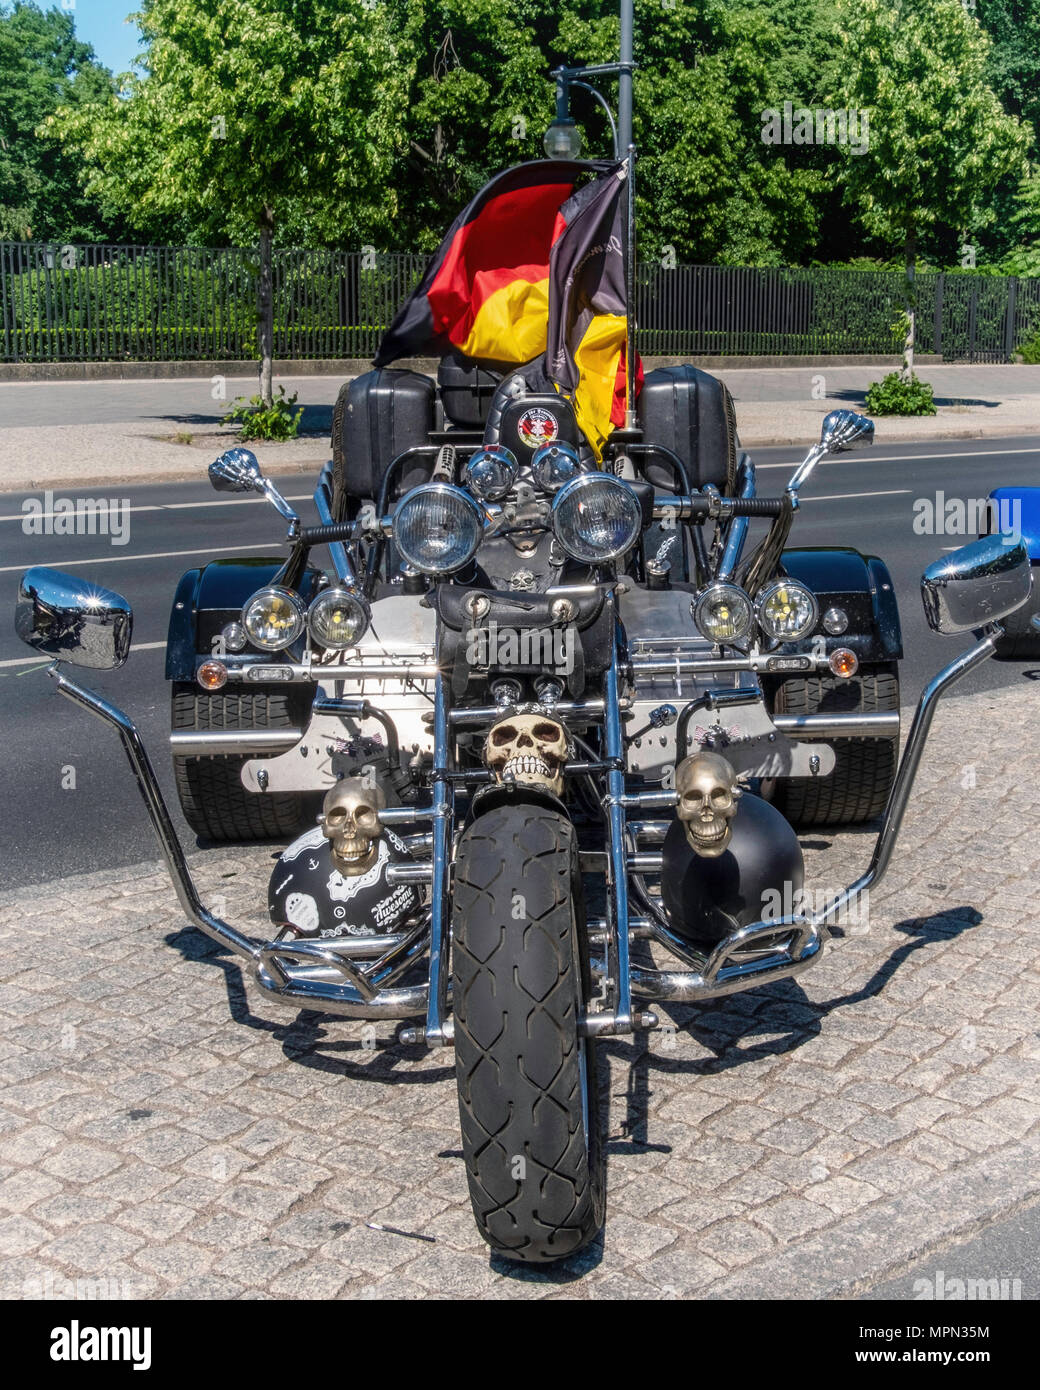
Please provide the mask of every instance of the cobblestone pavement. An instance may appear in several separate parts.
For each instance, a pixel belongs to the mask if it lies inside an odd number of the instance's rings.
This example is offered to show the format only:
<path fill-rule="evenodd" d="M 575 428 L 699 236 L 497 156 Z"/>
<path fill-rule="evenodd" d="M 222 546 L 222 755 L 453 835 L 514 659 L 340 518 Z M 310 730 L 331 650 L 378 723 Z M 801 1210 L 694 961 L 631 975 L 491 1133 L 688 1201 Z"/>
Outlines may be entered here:
<path fill-rule="evenodd" d="M 81 1294 L 152 1298 L 438 1298 L 821 1297 L 850 1295 L 1038 1192 L 1040 962 L 1035 888 L 1040 853 L 1036 731 L 1040 726 L 1040 689 L 1027 682 L 1011 690 L 954 700 L 941 707 L 903 842 L 865 923 L 853 923 L 807 976 L 696 1009 L 667 1005 L 677 1031 L 610 1045 L 609 1218 L 604 1242 L 553 1273 L 513 1268 L 488 1255 L 470 1222 L 450 1058 L 394 1045 L 388 1025 L 368 1048 L 357 1024 L 286 1012 L 257 998 L 234 962 L 181 922 L 172 893 L 155 863 L 2 895 L 1 1044 L 6 1085 L 0 1117 L 4 1297 Z M 260 932 L 270 849 L 199 852 L 192 860 L 210 902 Z M 869 834 L 806 835 L 810 885 L 841 887 L 867 860 Z"/>

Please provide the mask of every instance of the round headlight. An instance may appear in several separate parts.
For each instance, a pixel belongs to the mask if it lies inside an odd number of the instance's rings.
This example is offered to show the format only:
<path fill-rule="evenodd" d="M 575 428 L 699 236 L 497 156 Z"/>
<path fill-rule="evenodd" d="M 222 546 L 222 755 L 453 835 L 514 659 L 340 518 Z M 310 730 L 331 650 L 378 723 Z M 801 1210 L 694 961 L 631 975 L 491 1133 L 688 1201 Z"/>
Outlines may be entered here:
<path fill-rule="evenodd" d="M 252 645 L 264 651 L 277 651 L 289 646 L 301 636 L 305 628 L 306 611 L 302 600 L 294 591 L 278 586 L 271 586 L 256 592 L 243 608 L 241 621 Z"/>
<path fill-rule="evenodd" d="M 536 484 L 544 491 L 554 493 L 582 472 L 577 450 L 565 442 L 545 444 L 538 448 L 532 456 L 531 467 Z"/>
<path fill-rule="evenodd" d="M 502 447 L 485 447 L 476 451 L 467 462 L 464 468 L 464 481 L 474 494 L 485 501 L 498 501 L 505 497 L 512 487 L 518 468 L 518 461 L 511 451 Z"/>
<path fill-rule="evenodd" d="M 759 594 L 756 604 L 756 614 L 760 627 L 768 637 L 778 641 L 791 641 L 803 638 L 815 627 L 819 614 L 818 604 L 812 592 L 801 583 L 787 580 L 779 580 L 770 584 Z"/>
<path fill-rule="evenodd" d="M 313 601 L 308 612 L 308 623 L 312 639 L 324 648 L 332 650 L 342 650 L 356 645 L 368 627 L 369 617 L 367 606 L 359 596 L 346 589 L 336 587 L 325 590 Z"/>
<path fill-rule="evenodd" d="M 751 602 L 747 595 L 735 585 L 719 582 L 711 585 L 698 596 L 693 605 L 692 610 L 695 623 L 701 634 L 714 643 L 721 644 L 739 642 L 749 633 L 753 619 L 753 611 Z"/>
<path fill-rule="evenodd" d="M 617 558 L 629 550 L 638 538 L 642 523 L 642 510 L 638 497 L 627 483 L 609 474 L 589 472 L 574 478 L 560 489 L 552 503 L 552 528 L 557 541 L 570 556 L 585 563 L 598 564 Z"/>
<path fill-rule="evenodd" d="M 477 551 L 483 534 L 483 516 L 477 504 L 464 490 L 447 483 L 429 483 L 411 490 L 399 503 L 394 514 L 392 526 L 394 540 L 404 562 L 420 572 L 433 575 L 453 573 L 467 564 Z"/>

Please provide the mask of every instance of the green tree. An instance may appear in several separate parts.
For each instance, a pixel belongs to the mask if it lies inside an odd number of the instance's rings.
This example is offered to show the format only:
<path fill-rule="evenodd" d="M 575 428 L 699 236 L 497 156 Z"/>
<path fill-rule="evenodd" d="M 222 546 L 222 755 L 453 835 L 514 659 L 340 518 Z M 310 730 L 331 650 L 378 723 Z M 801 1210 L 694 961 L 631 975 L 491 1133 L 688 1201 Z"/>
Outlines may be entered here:
<path fill-rule="evenodd" d="M 88 190 L 112 210 L 133 210 L 140 221 L 160 225 L 171 216 L 187 214 L 198 236 L 259 246 L 260 388 L 265 403 L 272 403 L 272 243 L 277 232 L 295 239 L 359 244 L 373 236 L 397 210 L 398 196 L 393 174 L 404 85 L 387 7 L 364 0 L 199 0 L 187 7 L 179 0 L 146 0 L 138 21 L 146 44 L 143 72 L 127 78 L 123 95 L 103 103 L 61 108 L 47 128 L 84 157 Z"/>
<path fill-rule="evenodd" d="M 1001 177 L 1017 168 L 1024 173 L 1026 137 L 1018 122 L 1005 114 L 987 81 L 989 41 L 959 0 L 843 0 L 838 12 L 844 50 L 837 104 L 870 112 L 869 149 L 858 155 L 848 155 L 845 173 L 846 196 L 869 232 L 891 246 L 902 246 L 906 270 L 908 311 L 903 377 L 912 378 L 915 335 L 915 274 L 920 234 L 937 228 L 972 229 L 989 214 L 984 200 Z"/>
<path fill-rule="evenodd" d="M 762 145 L 761 110 L 804 92 L 813 73 L 817 81 L 833 25 L 831 0 L 781 0 L 798 36 L 792 40 L 764 0 L 722 4 L 715 0 L 636 0 L 636 138 L 639 145 L 640 239 L 648 255 L 670 244 L 681 259 L 770 264 L 797 259 L 816 245 L 815 203 L 826 195 L 826 156 L 792 159 L 788 150 Z M 552 67 L 617 60 L 618 0 L 387 0 L 408 66 L 409 96 L 405 118 L 406 147 L 400 179 L 409 188 L 401 219 L 390 232 L 398 246 L 432 248 L 455 213 L 494 171 L 522 160 L 541 157 L 541 138 L 553 114 Z M 610 128 L 591 95 L 575 89 L 571 109 L 585 132 L 585 155 L 609 155 Z M 611 78 L 598 84 L 612 101 L 617 91 Z"/>
<path fill-rule="evenodd" d="M 991 40 L 987 69 L 990 83 L 1008 112 L 1019 117 L 1031 126 L 1035 151 L 1040 152 L 1040 0 L 975 0 L 971 6 Z"/>
<path fill-rule="evenodd" d="M 37 5 L 19 0 L 12 7 L 0 7 L 0 239 L 92 240 L 105 235 L 108 229 L 96 204 L 84 196 L 78 181 L 79 161 L 54 136 L 40 137 L 36 128 L 60 106 L 80 107 L 110 96 L 113 87 L 109 71 L 97 63 L 91 47 L 76 40 L 71 15 L 55 7 L 43 12 Z"/>

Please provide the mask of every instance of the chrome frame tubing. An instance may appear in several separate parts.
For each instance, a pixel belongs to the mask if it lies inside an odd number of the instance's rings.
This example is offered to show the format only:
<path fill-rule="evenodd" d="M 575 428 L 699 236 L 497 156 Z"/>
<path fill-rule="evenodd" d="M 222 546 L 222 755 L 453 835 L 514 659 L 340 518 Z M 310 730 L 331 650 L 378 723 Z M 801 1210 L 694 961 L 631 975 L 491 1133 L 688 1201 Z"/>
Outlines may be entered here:
<path fill-rule="evenodd" d="M 451 1046 L 454 1037 L 453 1021 L 448 1015 L 449 954 L 447 917 L 450 909 L 449 879 L 454 810 L 454 793 L 449 778 L 449 750 L 447 689 L 443 676 L 438 674 L 435 683 L 432 831 L 433 835 L 429 986 L 426 1015 L 425 1040 L 427 1046 Z"/>
<path fill-rule="evenodd" d="M 922 691 L 905 749 L 889 797 L 867 872 L 811 917 L 790 917 L 748 924 L 720 942 L 709 956 L 692 950 L 654 918 L 650 918 L 650 934 L 674 954 L 698 966 L 697 972 L 632 969 L 631 988 L 635 997 L 679 1002 L 718 997 L 801 973 L 815 961 L 829 935 L 832 921 L 881 880 L 889 866 L 939 699 L 965 675 L 991 656 L 1003 631 L 999 624 L 990 624 L 983 639 L 940 671 Z M 762 953 L 750 959 L 747 953 L 757 950 Z"/>
<path fill-rule="evenodd" d="M 605 755 L 610 766 L 607 775 L 607 794 L 603 801 L 607 824 L 609 873 L 607 888 L 607 960 L 615 980 L 613 1024 L 608 1031 L 619 1035 L 634 1032 L 631 997 L 632 991 L 630 953 L 628 895 L 628 859 L 626 846 L 625 753 L 618 685 L 618 628 L 615 599 L 612 594 L 606 601 L 609 605 L 613 632 L 611 660 L 606 675 L 604 723 Z"/>
<path fill-rule="evenodd" d="M 315 506 L 322 525 L 332 525 L 334 521 L 331 511 L 332 464 L 327 462 L 321 473 L 313 495 Z M 340 582 L 349 588 L 359 588 L 353 566 L 344 543 L 340 541 L 328 542 L 329 554 Z"/>
<path fill-rule="evenodd" d="M 427 983 L 396 989 L 387 989 L 427 947 L 427 922 L 385 941 L 383 950 L 369 970 L 361 971 L 330 943 L 307 941 L 258 941 L 243 934 L 203 906 L 154 771 L 136 725 L 121 709 L 67 677 L 56 663 L 47 669 L 63 696 L 116 729 L 133 772 L 178 899 L 187 918 L 204 934 L 252 963 L 259 986 L 266 996 L 291 1006 L 315 1008 L 347 1017 L 401 1019 L 423 1016 L 427 1008 Z M 365 938 L 362 954 L 376 956 L 371 939 Z M 286 962 L 293 958 L 313 963 L 294 968 Z M 423 815 L 422 808 L 407 808 L 412 819 Z"/>
<path fill-rule="evenodd" d="M 749 525 L 749 517 L 733 517 L 730 521 L 721 562 L 715 579 L 720 582 L 730 580 L 741 557 Z M 743 453 L 741 460 L 741 473 L 739 490 L 737 494 L 740 499 L 750 499 L 756 496 L 756 479 L 754 465 L 749 455 Z"/>

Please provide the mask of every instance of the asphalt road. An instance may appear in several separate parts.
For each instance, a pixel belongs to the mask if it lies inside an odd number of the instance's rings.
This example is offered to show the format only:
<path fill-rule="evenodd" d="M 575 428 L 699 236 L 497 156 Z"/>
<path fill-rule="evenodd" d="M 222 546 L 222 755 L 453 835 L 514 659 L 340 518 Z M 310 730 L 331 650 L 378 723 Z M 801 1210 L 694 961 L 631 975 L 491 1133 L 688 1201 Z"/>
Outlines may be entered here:
<path fill-rule="evenodd" d="M 1011 1217 L 992 1223 L 966 1239 L 952 1242 L 935 1250 L 898 1274 L 876 1285 L 859 1297 L 864 1300 L 958 1301 L 963 1295 L 953 1281 L 997 1281 L 996 1288 L 1004 1301 L 1036 1301 L 1040 1293 L 1040 1203 L 1018 1210 Z M 984 1324 L 986 1310 L 971 1304 L 970 1310 Z M 942 1321 L 932 1316 L 932 1323 Z M 959 1304 L 961 1312 L 969 1311 Z"/>
<path fill-rule="evenodd" d="M 127 544 L 112 545 L 108 536 L 29 535 L 23 530 L 25 494 L 0 494 L 0 603 L 11 613 L 20 572 L 37 563 L 65 569 L 129 596 L 135 608 L 135 653 L 123 671 L 92 676 L 94 686 L 128 710 L 138 723 L 174 809 L 176 805 L 167 747 L 169 694 L 163 678 L 163 647 L 171 597 L 184 569 L 218 555 L 281 553 L 282 522 L 262 500 L 215 496 L 202 474 L 197 483 L 136 486 L 112 491 L 132 507 Z M 154 843 L 115 735 L 58 696 L 48 678 L 14 636 L 9 618 L 0 627 L 0 715 L 4 731 L 0 761 L 7 809 L 0 823 L 0 882 L 5 886 L 31 884 L 97 868 L 137 863 L 154 855 Z M 915 700 L 926 680 L 969 641 L 937 637 L 926 628 L 918 595 L 919 576 L 926 563 L 971 537 L 914 533 L 914 500 L 944 492 L 947 497 L 982 498 L 997 484 L 1037 482 L 1040 477 L 1040 438 L 1034 437 L 885 446 L 823 464 L 806 487 L 792 542 L 803 545 L 846 544 L 887 559 L 904 619 L 903 703 Z M 1011 685 L 1040 675 L 1029 663 L 989 663 L 964 681 L 961 693 Z M 761 494 L 779 492 L 800 456 L 793 449 L 756 449 Z M 304 487 L 294 482 L 288 489 L 306 519 L 314 517 Z M 196 842 L 174 812 L 189 848 Z M 985 732 L 965 730 L 965 747 Z"/>

